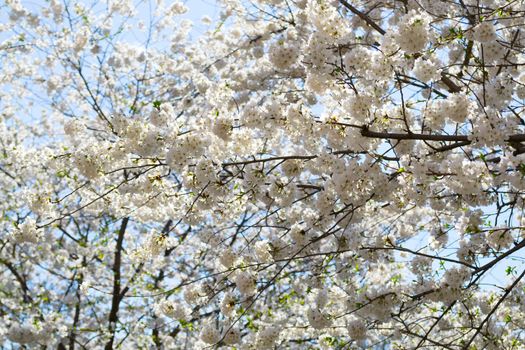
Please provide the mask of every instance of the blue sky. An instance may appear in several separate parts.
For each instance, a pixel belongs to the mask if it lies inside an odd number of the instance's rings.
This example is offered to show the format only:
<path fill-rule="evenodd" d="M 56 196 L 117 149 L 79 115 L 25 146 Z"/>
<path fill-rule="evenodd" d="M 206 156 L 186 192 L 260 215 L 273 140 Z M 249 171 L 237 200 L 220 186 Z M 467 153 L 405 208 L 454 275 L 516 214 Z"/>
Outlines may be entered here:
<path fill-rule="evenodd" d="M 183 17 L 192 20 L 194 23 L 194 27 L 192 33 L 196 35 L 196 36 L 201 35 L 208 29 L 208 26 L 202 24 L 201 19 L 206 15 L 212 18 L 214 21 L 218 19 L 220 12 L 220 8 L 215 0 L 188 0 L 184 1 L 185 5 L 190 9 Z"/>

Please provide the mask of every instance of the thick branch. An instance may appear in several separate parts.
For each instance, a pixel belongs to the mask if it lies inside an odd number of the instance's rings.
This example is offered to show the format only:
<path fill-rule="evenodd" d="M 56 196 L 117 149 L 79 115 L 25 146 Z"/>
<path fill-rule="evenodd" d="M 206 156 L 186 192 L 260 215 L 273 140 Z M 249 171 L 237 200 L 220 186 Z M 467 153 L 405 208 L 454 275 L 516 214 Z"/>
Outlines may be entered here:
<path fill-rule="evenodd" d="M 356 8 L 346 1 L 344 0 L 340 0 L 341 4 L 364 21 L 382 35 L 386 34 L 386 31 L 384 30 L 377 24 L 367 15 Z"/>
<path fill-rule="evenodd" d="M 3 259 L 0 259 L 0 263 L 1 263 L 6 266 L 9 270 L 15 277 L 18 282 L 19 283 L 23 293 L 23 299 L 26 303 L 32 300 L 30 295 L 29 294 L 29 289 L 25 280 L 18 272 L 14 266 L 9 262 Z"/>
<path fill-rule="evenodd" d="M 494 259 L 486 264 L 478 268 L 474 273 L 478 273 L 489 269 L 508 256 L 525 247 L 525 239 L 520 242 L 520 243 L 516 245 L 511 249 L 504 253 L 498 256 Z"/>
<path fill-rule="evenodd" d="M 113 272 L 114 276 L 112 298 L 112 302 L 111 309 L 109 314 L 108 323 L 109 321 L 108 329 L 111 336 L 107 343 L 106 342 L 105 350 L 112 350 L 115 334 L 116 324 L 118 320 L 118 314 L 121 297 L 120 299 L 121 271 L 120 272 L 121 265 L 121 258 L 124 236 L 129 219 L 130 218 L 125 217 L 122 221 L 120 229 L 118 234 L 117 241 L 115 249 L 115 255 L 113 267 Z"/>
<path fill-rule="evenodd" d="M 366 128 L 361 128 L 361 135 L 365 137 L 374 138 L 392 139 L 399 140 L 414 140 L 437 141 L 451 141 L 462 142 L 466 145 L 472 142 L 467 135 L 454 135 L 432 134 L 399 133 L 379 132 L 371 131 Z M 509 143 L 517 143 L 525 141 L 525 134 L 515 134 L 507 137 L 505 141 Z"/>
<path fill-rule="evenodd" d="M 83 279 L 83 275 L 81 273 L 78 280 L 78 286 L 76 292 L 77 301 L 75 307 L 74 316 L 71 333 L 70 332 L 69 346 L 69 350 L 74 350 L 75 346 L 76 336 L 76 332 L 77 328 L 80 318 L 80 309 L 81 299 L 80 286 L 82 283 Z M 82 263 L 85 264 L 85 261 Z"/>

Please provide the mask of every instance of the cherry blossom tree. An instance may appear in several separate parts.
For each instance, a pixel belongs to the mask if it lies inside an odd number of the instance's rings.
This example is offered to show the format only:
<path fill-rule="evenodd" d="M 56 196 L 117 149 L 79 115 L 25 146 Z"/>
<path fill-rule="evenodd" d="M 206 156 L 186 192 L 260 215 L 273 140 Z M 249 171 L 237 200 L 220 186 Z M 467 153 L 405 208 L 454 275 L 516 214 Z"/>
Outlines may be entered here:
<path fill-rule="evenodd" d="M 188 349 L 221 348 L 252 349 L 525 349 L 525 218 L 524 214 L 525 154 L 525 4 L 517 0 L 388 1 L 311 0 L 217 1 L 218 19 L 202 18 L 205 33 L 196 33 L 186 16 L 187 6 L 179 1 L 5 1 L 0 8 L 0 117 L 0 185 L 2 216 L 0 223 L 0 345 L 7 349 Z"/>

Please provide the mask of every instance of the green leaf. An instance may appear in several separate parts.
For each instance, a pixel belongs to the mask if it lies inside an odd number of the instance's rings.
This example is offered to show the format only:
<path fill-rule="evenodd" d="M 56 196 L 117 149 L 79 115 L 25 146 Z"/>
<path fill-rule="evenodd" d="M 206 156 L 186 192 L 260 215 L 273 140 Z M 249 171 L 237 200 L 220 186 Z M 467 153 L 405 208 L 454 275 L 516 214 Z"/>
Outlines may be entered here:
<path fill-rule="evenodd" d="M 61 170 L 56 173 L 57 177 L 61 178 L 68 177 L 69 174 L 67 170 Z"/>
<path fill-rule="evenodd" d="M 516 267 L 514 266 L 507 266 L 507 268 L 505 270 L 507 276 L 515 273 Z"/>
<path fill-rule="evenodd" d="M 180 319 L 179 322 L 181 326 L 183 329 L 187 329 L 191 331 L 195 330 L 193 323 L 185 321 L 184 319 Z"/>
<path fill-rule="evenodd" d="M 391 277 L 391 281 L 395 284 L 399 283 L 399 282 L 401 279 L 401 274 L 397 274 Z"/>

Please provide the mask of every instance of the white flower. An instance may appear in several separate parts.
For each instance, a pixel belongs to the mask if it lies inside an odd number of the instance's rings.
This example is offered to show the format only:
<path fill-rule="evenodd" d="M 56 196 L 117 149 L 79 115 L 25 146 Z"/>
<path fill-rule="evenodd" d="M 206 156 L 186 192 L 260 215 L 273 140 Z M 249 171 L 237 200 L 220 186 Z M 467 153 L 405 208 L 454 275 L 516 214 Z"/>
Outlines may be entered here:
<path fill-rule="evenodd" d="M 37 243 L 43 238 L 43 233 L 41 229 L 37 229 L 36 223 L 33 218 L 26 218 L 24 222 L 20 224 L 18 228 L 12 231 L 11 236 L 10 236 L 13 241 L 17 243 Z"/>
<path fill-rule="evenodd" d="M 167 300 L 163 300 L 156 304 L 156 308 L 158 311 L 158 313 L 169 317 L 176 320 L 184 320 L 188 317 L 187 309 L 180 304 L 173 301 Z"/>
<path fill-rule="evenodd" d="M 272 261 L 273 259 L 271 253 L 270 254 L 271 249 L 270 245 L 268 241 L 259 241 L 254 244 L 254 246 L 255 254 L 259 260 L 259 261 L 267 263 Z"/>
<path fill-rule="evenodd" d="M 216 327 L 211 321 L 207 321 L 202 328 L 200 334 L 200 339 L 204 342 L 208 344 L 214 344 L 219 342 L 221 338 L 221 335 L 219 331 Z"/>
<path fill-rule="evenodd" d="M 201 297 L 199 288 L 193 285 L 189 285 L 191 286 L 186 287 L 183 297 L 186 302 L 191 305 L 197 304 L 200 300 Z"/>
<path fill-rule="evenodd" d="M 332 324 L 331 323 L 330 319 L 325 315 L 317 308 L 309 308 L 306 315 L 311 326 L 316 329 L 323 329 L 328 327 Z"/>
<path fill-rule="evenodd" d="M 365 323 L 360 319 L 355 319 L 353 320 L 348 322 L 347 325 L 348 334 L 352 340 L 361 340 L 365 338 L 366 336 L 367 328 Z"/>
<path fill-rule="evenodd" d="M 497 37 L 494 25 L 491 21 L 484 21 L 472 29 L 474 30 L 473 39 L 479 42 L 484 43 L 490 42 L 496 40 Z"/>
<path fill-rule="evenodd" d="M 242 295 L 246 295 L 248 296 L 253 295 L 256 291 L 256 285 L 254 277 L 248 272 L 241 271 L 239 272 L 238 272 L 235 278 L 235 283 L 239 291 Z"/>
<path fill-rule="evenodd" d="M 227 248 L 223 250 L 222 254 L 220 254 L 219 259 L 220 263 L 225 267 L 227 268 L 231 268 L 234 264 L 238 256 L 235 254 L 231 248 Z"/>
<path fill-rule="evenodd" d="M 471 274 L 467 267 L 461 266 L 463 267 L 456 267 L 448 269 L 443 276 L 442 281 L 442 285 L 447 286 L 453 288 L 459 288 L 470 278 Z"/>
<path fill-rule="evenodd" d="M 218 116 L 220 117 L 215 118 L 212 129 L 215 135 L 222 139 L 226 141 L 229 140 L 233 129 L 232 122 L 230 119 L 223 116 Z"/>
<path fill-rule="evenodd" d="M 428 43 L 430 39 L 429 24 L 429 20 L 428 16 L 419 13 L 413 10 L 402 17 L 398 26 L 398 30 L 393 34 L 397 43 L 401 49 L 410 54 L 422 51 Z"/>
<path fill-rule="evenodd" d="M 188 7 L 183 4 L 183 3 L 179 1 L 174 1 L 168 10 L 168 14 L 173 15 L 180 15 L 185 13 L 188 11 Z"/>
<path fill-rule="evenodd" d="M 28 325 L 12 324 L 7 333 L 7 338 L 11 341 L 21 344 L 27 344 L 35 342 L 40 338 L 38 332 L 31 326 Z"/>
<path fill-rule="evenodd" d="M 231 293 L 226 293 L 223 298 L 220 307 L 221 311 L 225 316 L 230 317 L 232 316 L 235 310 L 235 307 L 236 303 L 235 299 Z"/>
<path fill-rule="evenodd" d="M 83 122 L 81 120 L 77 119 L 68 119 L 64 124 L 64 132 L 69 136 L 74 137 L 81 133 L 81 132 L 85 130 L 85 126 Z"/>
<path fill-rule="evenodd" d="M 295 223 L 290 229 L 290 230 L 289 234 L 292 240 L 298 245 L 303 246 L 307 244 L 309 240 L 309 236 L 307 232 L 305 230 L 302 224 Z"/>
<path fill-rule="evenodd" d="M 229 345 L 233 344 L 237 344 L 241 342 L 241 333 L 239 328 L 237 327 L 229 327 L 225 326 L 225 332 L 223 336 L 223 340 L 225 344 L 229 344 Z"/>
<path fill-rule="evenodd" d="M 269 49 L 269 58 L 270 62 L 274 64 L 277 69 L 286 69 L 293 65 L 297 60 L 299 56 L 299 47 L 296 42 L 288 40 L 278 40 L 272 44 Z"/>
<path fill-rule="evenodd" d="M 419 58 L 415 60 L 413 72 L 416 78 L 424 82 L 434 81 L 438 81 L 441 77 L 441 72 L 439 68 L 440 65 L 438 60 L 432 59 L 425 59 Z"/>
<path fill-rule="evenodd" d="M 280 330 L 278 326 L 268 326 L 260 328 L 258 332 L 256 338 L 256 345 L 257 349 L 274 349 L 274 345 L 279 339 Z"/>

